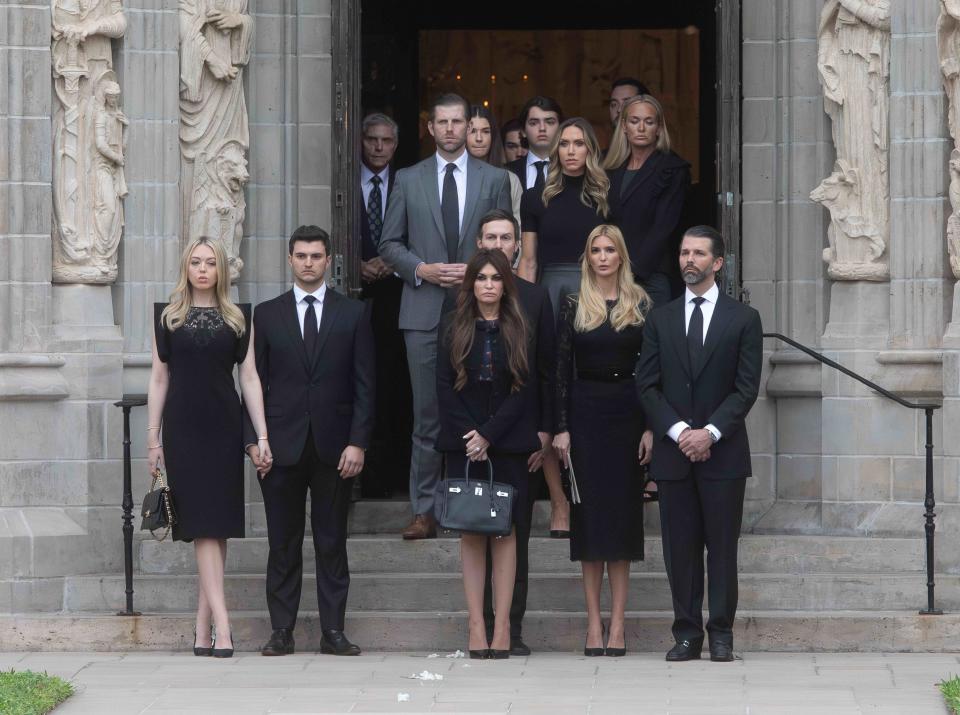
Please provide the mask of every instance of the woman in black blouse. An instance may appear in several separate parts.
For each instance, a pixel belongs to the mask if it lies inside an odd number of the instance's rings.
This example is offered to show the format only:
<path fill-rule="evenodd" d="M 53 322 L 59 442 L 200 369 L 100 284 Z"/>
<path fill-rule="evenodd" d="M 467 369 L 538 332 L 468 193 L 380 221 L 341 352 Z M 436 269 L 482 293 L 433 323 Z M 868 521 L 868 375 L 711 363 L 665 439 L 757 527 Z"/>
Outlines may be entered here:
<path fill-rule="evenodd" d="M 676 261 L 676 251 L 671 248 L 680 219 L 690 180 L 689 164 L 671 151 L 671 143 L 661 104 L 652 96 L 644 94 L 630 98 L 624 103 L 610 149 L 604 164 L 610 175 L 611 221 L 620 228 L 625 239 L 635 278 L 643 285 L 655 306 L 663 305 L 671 299 L 669 272 Z"/>
<path fill-rule="evenodd" d="M 634 383 L 634 367 L 641 351 L 643 322 L 651 304 L 645 292 L 633 279 L 622 234 L 614 225 L 600 225 L 591 232 L 586 243 L 579 295 L 564 298 L 558 327 L 557 422 L 554 447 L 571 470 L 582 501 L 571 506 L 571 560 L 581 560 L 588 624 L 584 655 L 625 655 L 624 619 L 628 592 L 630 561 L 644 558 L 643 521 L 643 481 L 640 466 L 651 461 L 652 433 L 644 428 L 643 412 Z M 609 577 L 612 599 L 608 641 L 604 649 L 600 604 L 600 593 L 605 565 Z"/>
<path fill-rule="evenodd" d="M 492 461 L 495 480 L 514 486 L 513 521 L 525 518 L 527 495 L 527 461 L 530 454 L 541 448 L 537 422 L 538 380 L 530 379 L 528 330 L 509 263 L 501 250 L 479 249 L 467 265 L 455 309 L 441 322 L 437 374 L 440 426 L 437 449 L 445 453 L 446 475 L 461 477 L 473 462 Z M 469 650 L 472 658 L 508 658 L 510 650 L 510 629 L 509 616 L 516 571 L 515 529 L 508 537 L 490 539 L 495 620 L 492 640 L 488 644 L 483 613 L 487 537 L 481 534 L 461 533 L 461 550 L 464 586 L 469 615 Z"/>

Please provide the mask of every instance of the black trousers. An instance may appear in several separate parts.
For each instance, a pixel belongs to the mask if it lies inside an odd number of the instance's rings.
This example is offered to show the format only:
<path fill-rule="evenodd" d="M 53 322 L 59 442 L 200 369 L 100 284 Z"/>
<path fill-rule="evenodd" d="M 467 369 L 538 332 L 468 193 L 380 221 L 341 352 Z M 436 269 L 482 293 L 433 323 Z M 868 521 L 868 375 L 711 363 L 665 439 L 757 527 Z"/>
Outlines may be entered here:
<path fill-rule="evenodd" d="M 676 641 L 703 639 L 702 609 L 704 588 L 703 551 L 707 549 L 708 595 L 709 618 L 706 628 L 711 643 L 733 643 L 733 626 L 738 601 L 737 556 L 746 479 L 712 480 L 693 477 L 680 480 L 658 480 L 664 558 L 672 594 L 675 618 L 672 629 Z"/>
<path fill-rule="evenodd" d="M 529 478 L 526 502 L 523 506 L 524 511 L 516 520 L 516 576 L 510 611 L 510 631 L 512 639 L 519 639 L 522 634 L 522 623 L 527 607 L 529 572 L 529 543 L 534 505 L 538 495 L 543 478 L 542 469 L 530 474 Z M 483 611 L 488 640 L 492 638 L 495 616 L 493 607 L 492 586 L 492 559 L 491 548 L 488 541 L 487 548 L 486 569 Z"/>
<path fill-rule="evenodd" d="M 346 546 L 347 517 L 352 481 L 341 479 L 336 467 L 321 463 L 316 453 L 312 432 L 308 432 L 306 443 L 298 464 L 288 466 L 276 466 L 260 481 L 267 521 L 269 550 L 266 584 L 267 603 L 273 629 L 294 629 L 300 601 L 303 571 L 303 542 L 305 531 L 305 500 L 309 488 L 311 501 L 311 524 L 316 555 L 316 574 L 319 618 L 323 629 L 343 629 L 350 578 Z"/>

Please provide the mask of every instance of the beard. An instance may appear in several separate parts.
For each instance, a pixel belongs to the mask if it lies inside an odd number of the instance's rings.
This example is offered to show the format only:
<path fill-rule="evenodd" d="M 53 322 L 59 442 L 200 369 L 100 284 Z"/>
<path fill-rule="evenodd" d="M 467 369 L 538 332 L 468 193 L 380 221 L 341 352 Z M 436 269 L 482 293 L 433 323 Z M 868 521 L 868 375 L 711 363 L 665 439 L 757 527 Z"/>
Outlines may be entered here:
<path fill-rule="evenodd" d="M 694 268 L 683 269 L 682 278 L 685 284 L 690 285 L 695 285 L 700 283 L 709 277 L 710 273 L 706 271 L 701 271 Z"/>

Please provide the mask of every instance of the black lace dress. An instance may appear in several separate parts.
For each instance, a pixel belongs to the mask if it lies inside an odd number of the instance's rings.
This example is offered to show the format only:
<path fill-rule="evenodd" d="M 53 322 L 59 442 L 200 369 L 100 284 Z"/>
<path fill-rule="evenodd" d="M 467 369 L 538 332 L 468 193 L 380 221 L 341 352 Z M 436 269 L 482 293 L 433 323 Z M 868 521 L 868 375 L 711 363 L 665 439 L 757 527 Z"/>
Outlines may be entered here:
<path fill-rule="evenodd" d="M 582 333 L 575 331 L 576 298 L 570 295 L 561 305 L 558 327 L 557 432 L 570 431 L 571 457 L 582 503 L 571 505 L 571 561 L 643 560 L 644 555 L 643 512 L 643 479 L 637 451 L 644 428 L 644 416 L 636 391 L 633 375 L 642 345 L 642 327 L 630 326 L 617 333 L 608 320 L 598 328 Z M 614 304 L 608 300 L 608 311 Z"/>
<path fill-rule="evenodd" d="M 243 538 L 245 517 L 241 407 L 233 376 L 234 365 L 244 360 L 249 340 L 250 304 L 240 305 L 248 329 L 240 339 L 225 322 L 217 308 L 191 308 L 184 324 L 174 331 L 167 330 L 159 320 L 165 304 L 155 304 L 154 324 L 158 356 L 168 366 L 169 380 L 163 414 L 163 440 L 167 474 L 178 518 L 172 534 L 175 540 L 190 541 L 195 538 Z"/>

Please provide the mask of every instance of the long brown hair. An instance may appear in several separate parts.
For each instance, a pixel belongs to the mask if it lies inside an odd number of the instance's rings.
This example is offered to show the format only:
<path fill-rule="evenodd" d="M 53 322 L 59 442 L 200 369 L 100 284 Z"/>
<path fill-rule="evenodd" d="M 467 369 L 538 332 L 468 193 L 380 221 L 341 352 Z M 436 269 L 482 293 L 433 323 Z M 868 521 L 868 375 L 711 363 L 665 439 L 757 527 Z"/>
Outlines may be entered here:
<path fill-rule="evenodd" d="M 475 118 L 485 119 L 489 122 L 491 141 L 490 148 L 486 157 L 482 160 L 496 167 L 502 167 L 504 164 L 504 151 L 502 141 L 496 120 L 492 112 L 488 108 L 481 105 L 473 105 L 470 109 L 470 114 L 468 118 L 468 134 L 469 132 L 469 121 Z"/>
<path fill-rule="evenodd" d="M 511 267 L 504 254 L 498 249 L 479 249 L 467 265 L 463 282 L 457 297 L 457 305 L 447 333 L 451 361 L 456 373 L 455 390 L 461 391 L 467 383 L 465 362 L 473 346 L 476 329 L 476 320 L 482 318 L 474 292 L 474 285 L 481 270 L 489 264 L 501 275 L 503 290 L 499 313 L 499 327 L 508 361 L 508 366 L 513 377 L 511 392 L 517 392 L 523 384 L 528 374 L 527 343 L 527 324 L 519 304 L 517 285 L 512 273 Z"/>
<path fill-rule="evenodd" d="M 547 207 L 551 199 L 560 193 L 564 187 L 564 176 L 559 155 L 559 146 L 564 130 L 570 127 L 575 127 L 581 130 L 587 147 L 587 154 L 583 186 L 581 191 L 580 200 L 585 206 L 596 207 L 597 214 L 606 219 L 609 213 L 608 195 L 610 183 L 606 173 L 602 167 L 602 159 L 600 147 L 590 122 L 580 117 L 573 117 L 562 122 L 551 145 L 549 156 L 549 168 L 542 196 L 543 206 Z"/>

